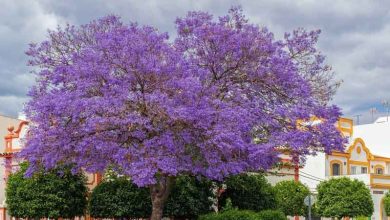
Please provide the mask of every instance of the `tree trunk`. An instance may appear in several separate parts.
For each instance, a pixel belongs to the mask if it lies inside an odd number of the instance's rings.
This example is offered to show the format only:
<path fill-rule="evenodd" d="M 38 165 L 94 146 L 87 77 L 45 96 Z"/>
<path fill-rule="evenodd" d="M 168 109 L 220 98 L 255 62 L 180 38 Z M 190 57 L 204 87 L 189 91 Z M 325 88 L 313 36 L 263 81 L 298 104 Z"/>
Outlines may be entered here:
<path fill-rule="evenodd" d="M 152 212 L 150 220 L 161 220 L 163 216 L 163 212 L 165 203 L 169 196 L 172 185 L 174 182 L 174 177 L 163 176 L 159 178 L 158 179 L 156 184 L 151 186 L 150 188 L 152 205 Z"/>

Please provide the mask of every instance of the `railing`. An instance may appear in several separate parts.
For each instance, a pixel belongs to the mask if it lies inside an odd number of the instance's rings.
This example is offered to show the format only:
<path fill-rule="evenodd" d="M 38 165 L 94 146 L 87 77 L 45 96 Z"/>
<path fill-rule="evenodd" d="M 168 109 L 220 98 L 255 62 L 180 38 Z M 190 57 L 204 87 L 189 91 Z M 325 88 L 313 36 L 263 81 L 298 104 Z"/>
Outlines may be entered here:
<path fill-rule="evenodd" d="M 356 179 L 361 181 L 365 183 L 366 185 L 372 187 L 370 188 L 375 188 L 390 189 L 390 175 L 382 174 L 376 174 L 370 173 L 372 174 L 362 174 L 348 175 L 332 176 L 328 176 L 327 179 L 334 178 L 347 177 L 352 179 Z"/>
<path fill-rule="evenodd" d="M 390 175 L 372 174 L 370 176 L 370 184 L 372 188 L 382 188 L 389 189 L 390 187 Z"/>
<path fill-rule="evenodd" d="M 330 176 L 326 177 L 329 179 L 332 178 L 336 178 L 347 177 L 352 179 L 356 179 L 363 182 L 367 185 L 370 185 L 370 174 L 356 174 L 354 175 L 346 175 L 334 176 Z"/>

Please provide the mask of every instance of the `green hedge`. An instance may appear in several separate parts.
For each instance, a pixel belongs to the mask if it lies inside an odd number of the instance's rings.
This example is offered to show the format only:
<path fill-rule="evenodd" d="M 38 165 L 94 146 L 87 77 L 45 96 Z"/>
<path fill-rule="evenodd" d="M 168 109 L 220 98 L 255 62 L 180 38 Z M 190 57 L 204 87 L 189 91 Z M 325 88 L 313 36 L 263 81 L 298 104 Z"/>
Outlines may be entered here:
<path fill-rule="evenodd" d="M 387 192 L 383 200 L 384 204 L 385 211 L 387 215 L 390 215 L 390 196 L 389 192 Z"/>
<path fill-rule="evenodd" d="M 259 211 L 258 216 L 259 216 L 261 220 L 287 220 L 287 218 L 283 212 L 278 210 L 265 210 L 260 212 Z"/>
<path fill-rule="evenodd" d="M 212 190 L 212 182 L 206 179 L 199 179 L 195 177 L 189 176 L 181 176 L 176 179 L 176 182 L 172 189 L 168 199 L 165 205 L 164 216 L 173 217 L 181 219 L 197 219 L 201 215 L 209 213 L 213 210 L 211 208 L 213 203 L 212 201 L 215 197 Z"/>
<path fill-rule="evenodd" d="M 150 197 L 150 192 L 148 188 L 142 188 L 138 187 L 129 180 L 122 177 L 113 177 L 104 181 L 94 188 L 92 192 L 89 204 L 89 211 L 91 216 L 97 218 L 149 218 L 152 208 Z M 171 193 L 165 205 L 164 216 L 184 219 L 197 219 L 198 215 L 206 214 L 211 212 L 212 200 L 214 196 L 212 189 L 212 182 L 205 179 L 199 179 L 189 176 L 181 176 L 176 179 L 176 182 L 172 189 Z"/>
<path fill-rule="evenodd" d="M 258 214 L 252 211 L 242 210 L 230 210 L 220 213 L 216 213 L 204 215 L 199 217 L 199 220 L 261 220 L 261 219 L 258 215 Z"/>
<path fill-rule="evenodd" d="M 50 218 L 57 219 L 60 217 L 67 218 L 71 218 L 84 215 L 87 202 L 86 197 L 87 193 L 86 180 L 85 176 L 80 173 L 74 175 L 68 167 L 59 168 L 48 171 L 41 169 L 34 174 L 31 178 L 26 178 L 25 173 L 29 166 L 27 162 L 20 163 L 20 169 L 9 176 L 6 189 L 6 196 L 7 210 L 10 215 L 17 218 L 32 219 Z"/>
<path fill-rule="evenodd" d="M 127 179 L 125 178 L 117 178 L 110 181 L 104 181 L 94 188 L 91 195 L 89 203 L 89 211 L 91 216 L 95 218 L 145 218 L 150 216 L 152 208 L 150 198 L 150 193 L 148 188 L 140 188 Z"/>
<path fill-rule="evenodd" d="M 250 173 L 252 174 L 242 174 L 230 177 L 225 181 L 227 187 L 225 192 L 221 195 L 219 204 L 221 209 L 226 204 L 226 200 L 230 197 L 233 207 L 237 208 L 241 210 L 252 210 L 258 212 L 264 210 L 272 209 L 276 209 L 276 204 L 275 193 L 271 185 L 264 176 L 265 175 Z"/>
<path fill-rule="evenodd" d="M 238 210 L 234 209 L 236 210 L 231 210 L 220 213 L 207 214 L 207 215 L 200 216 L 198 220 L 287 220 L 287 218 L 281 211 L 277 210 L 265 210 L 257 213 L 252 211 L 244 210 Z"/>
<path fill-rule="evenodd" d="M 304 201 L 305 197 L 309 195 L 310 191 L 308 187 L 300 182 L 297 182 L 293 180 L 289 180 L 287 181 L 282 181 L 276 184 L 274 188 L 278 209 L 282 210 L 286 215 L 293 216 L 297 215 L 301 216 L 306 214 L 307 206 L 305 206 Z"/>

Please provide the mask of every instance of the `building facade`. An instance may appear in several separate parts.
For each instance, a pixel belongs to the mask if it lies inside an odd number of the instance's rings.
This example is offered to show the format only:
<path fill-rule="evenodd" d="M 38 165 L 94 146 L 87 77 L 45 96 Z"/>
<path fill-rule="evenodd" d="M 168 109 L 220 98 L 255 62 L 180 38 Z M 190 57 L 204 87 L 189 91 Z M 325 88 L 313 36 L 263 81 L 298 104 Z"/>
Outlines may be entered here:
<path fill-rule="evenodd" d="M 383 198 L 390 188 L 390 123 L 388 118 L 380 118 L 372 124 L 360 125 L 354 126 L 351 119 L 341 118 L 336 125 L 339 130 L 348 140 L 344 151 L 340 152 L 333 152 L 329 155 L 322 153 L 307 158 L 304 164 L 294 163 L 295 160 L 288 153 L 281 154 L 281 161 L 280 165 L 269 171 L 268 180 L 273 185 L 280 181 L 293 179 L 301 181 L 309 187 L 313 193 L 316 193 L 316 187 L 321 181 L 342 176 L 345 176 L 363 181 L 369 187 L 374 203 L 374 213 L 371 217 L 372 220 L 389 220 L 384 211 L 383 202 Z M 0 136 L 4 137 L 3 144 L 0 144 L 0 156 L 4 159 L 3 166 L 0 166 L 0 220 L 6 220 L 10 218 L 7 214 L 5 200 L 5 188 L 8 175 L 18 166 L 18 161 L 15 160 L 15 154 L 21 150 L 22 144 L 21 138 L 26 134 L 29 122 L 22 120 L 8 117 L 0 115 Z M 91 189 L 101 181 L 101 176 L 97 174 L 87 174 L 88 180 L 88 187 Z"/>
<path fill-rule="evenodd" d="M 8 175 L 14 170 L 18 168 L 19 163 L 15 155 L 18 152 L 22 149 L 23 144 L 22 142 L 28 128 L 28 122 L 24 120 L 9 117 L 0 115 L 0 137 L 4 137 L 2 144 L 0 144 L 0 156 L 3 160 L 0 169 L 0 220 L 7 220 L 12 218 L 8 215 L 5 200 L 5 191 L 7 179 Z M 87 181 L 87 185 L 90 190 L 97 185 L 101 180 L 101 175 L 97 174 L 90 174 L 86 173 Z"/>
<path fill-rule="evenodd" d="M 328 155 L 323 153 L 307 158 L 305 165 L 299 172 L 300 181 L 309 186 L 311 190 L 315 193 L 315 188 L 320 181 L 331 178 L 335 178 L 343 176 L 363 181 L 370 190 L 374 205 L 374 212 L 370 219 L 375 220 L 386 220 L 390 219 L 386 214 L 384 210 L 383 199 L 385 195 L 390 189 L 390 123 L 386 116 L 377 120 L 371 124 L 353 126 L 352 120 L 348 119 L 341 119 L 337 125 L 339 129 L 348 140 L 344 152 L 333 152 Z"/>

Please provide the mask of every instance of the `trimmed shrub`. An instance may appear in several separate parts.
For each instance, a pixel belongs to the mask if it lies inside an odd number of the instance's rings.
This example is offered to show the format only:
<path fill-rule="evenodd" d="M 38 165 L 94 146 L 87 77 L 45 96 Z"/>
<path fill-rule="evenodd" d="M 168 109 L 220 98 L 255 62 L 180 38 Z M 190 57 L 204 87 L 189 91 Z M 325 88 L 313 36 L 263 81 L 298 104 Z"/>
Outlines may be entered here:
<path fill-rule="evenodd" d="M 278 208 L 283 211 L 286 215 L 295 216 L 295 215 L 302 216 L 306 214 L 306 210 L 307 208 L 304 203 L 305 197 L 309 195 L 310 191 L 308 187 L 300 182 L 297 182 L 293 180 L 287 181 L 282 181 L 276 184 L 274 188 Z"/>
<path fill-rule="evenodd" d="M 14 217 L 28 219 L 53 218 L 71 218 L 84 215 L 86 210 L 87 202 L 86 198 L 87 194 L 86 179 L 84 175 L 80 173 L 76 174 L 72 173 L 70 168 L 60 168 L 47 171 L 42 169 L 35 173 L 29 178 L 25 177 L 25 173 L 29 166 L 26 161 L 20 165 L 20 170 L 10 175 L 7 183 L 6 192 L 6 201 L 8 214 Z"/>
<path fill-rule="evenodd" d="M 389 217 L 390 213 L 390 196 L 389 192 L 387 192 L 383 200 L 385 211 L 387 216 L 388 215 Z"/>
<path fill-rule="evenodd" d="M 104 181 L 94 188 L 91 195 L 89 205 L 89 210 L 91 217 L 98 218 L 145 218 L 150 216 L 152 207 L 149 190 L 148 188 L 139 188 L 129 180 L 125 178 L 116 178 L 109 181 Z"/>
<path fill-rule="evenodd" d="M 257 214 L 259 218 L 259 219 L 264 220 L 287 220 L 287 218 L 285 214 L 282 211 L 278 210 L 263 210 Z"/>
<path fill-rule="evenodd" d="M 149 188 L 142 188 L 138 187 L 129 180 L 122 177 L 116 177 L 112 174 L 107 180 L 95 187 L 91 195 L 89 206 L 90 216 L 97 218 L 149 218 L 152 209 Z M 178 218 L 195 219 L 200 215 L 211 212 L 212 200 L 213 194 L 211 181 L 203 179 L 200 180 L 194 177 L 188 176 L 181 176 L 176 179 L 176 182 L 166 203 L 164 211 L 164 216 Z"/>
<path fill-rule="evenodd" d="M 165 216 L 173 217 L 177 218 L 196 219 L 200 215 L 206 214 L 211 212 L 211 207 L 213 202 L 211 198 L 215 197 L 212 190 L 212 182 L 208 180 L 204 179 L 198 179 L 194 177 L 190 176 L 181 176 L 176 179 L 176 182 L 171 191 L 171 193 L 165 206 L 164 215 Z"/>
<path fill-rule="evenodd" d="M 316 206 L 318 211 L 321 216 L 326 217 L 331 217 L 335 218 L 365 216 L 371 216 L 374 211 L 374 206 L 370 191 L 370 189 L 366 186 L 364 182 L 355 179 L 353 180 L 349 178 L 345 177 L 339 178 L 333 178 L 329 180 L 323 181 L 317 186 L 317 193 L 318 191 Z"/>
<path fill-rule="evenodd" d="M 259 211 L 269 209 L 275 209 L 276 207 L 275 193 L 271 185 L 267 181 L 263 175 L 250 173 L 251 174 L 242 174 L 230 177 L 225 182 L 227 186 L 226 191 L 222 195 L 219 203 L 221 207 L 225 206 L 226 201 L 227 197 L 231 199 L 233 207 L 243 210 L 248 210 Z"/>
<path fill-rule="evenodd" d="M 258 213 L 251 211 L 245 210 L 241 210 L 233 209 L 235 210 L 231 210 L 220 213 L 216 213 L 204 215 L 199 218 L 199 220 L 287 220 L 287 218 L 283 212 L 278 210 L 264 210 Z"/>
<path fill-rule="evenodd" d="M 214 213 L 201 216 L 200 216 L 198 220 L 262 220 L 258 214 L 252 211 L 244 210 L 238 210 L 234 209 L 236 210 L 231 210 L 220 213 Z"/>

